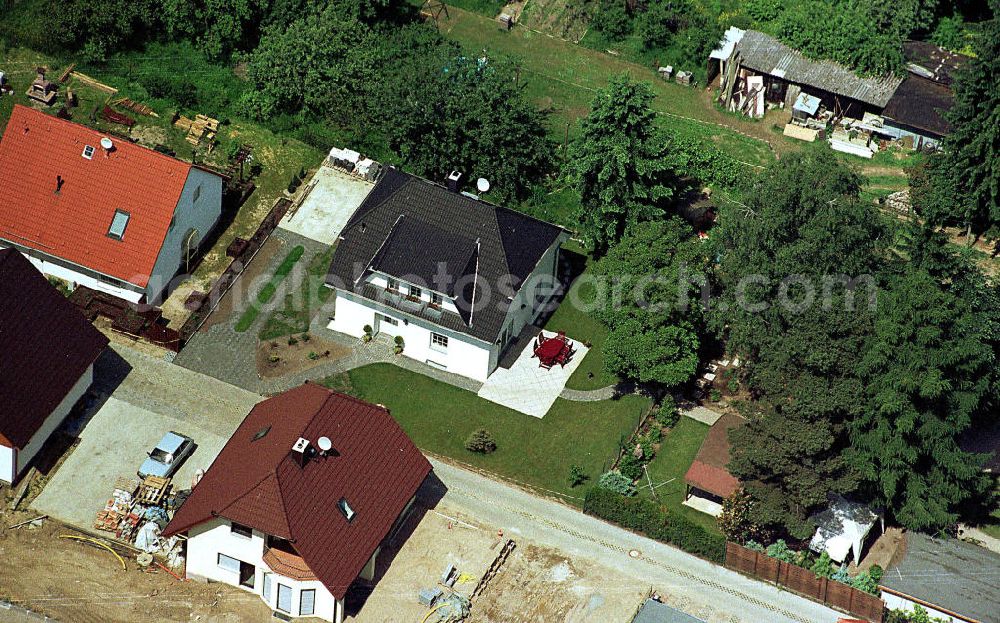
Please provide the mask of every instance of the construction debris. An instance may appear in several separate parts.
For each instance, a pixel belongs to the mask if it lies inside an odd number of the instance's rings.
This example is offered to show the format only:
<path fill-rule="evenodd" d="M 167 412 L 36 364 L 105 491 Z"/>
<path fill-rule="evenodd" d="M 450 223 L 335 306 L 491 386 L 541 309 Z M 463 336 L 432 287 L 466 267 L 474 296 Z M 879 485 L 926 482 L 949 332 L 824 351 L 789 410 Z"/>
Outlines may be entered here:
<path fill-rule="evenodd" d="M 48 515 L 42 515 L 31 519 L 20 522 L 9 527 L 8 529 L 16 529 L 30 524 L 34 527 L 39 527 L 44 520 L 48 518 Z"/>
<path fill-rule="evenodd" d="M 103 106 L 102 114 L 103 118 L 111 122 L 126 126 L 131 129 L 136 123 L 136 121 L 130 117 L 122 113 L 120 113 L 114 110 L 107 105 Z"/>
<path fill-rule="evenodd" d="M 457 592 L 452 592 L 445 596 L 441 596 L 433 602 L 431 609 L 424 618 L 422 623 L 458 623 L 468 617 L 471 612 L 471 603 L 469 599 Z"/>
<path fill-rule="evenodd" d="M 483 591 L 491 580 L 495 576 L 517 546 L 513 539 L 508 539 L 506 543 L 485 573 L 473 591 L 471 596 L 473 599 Z"/>

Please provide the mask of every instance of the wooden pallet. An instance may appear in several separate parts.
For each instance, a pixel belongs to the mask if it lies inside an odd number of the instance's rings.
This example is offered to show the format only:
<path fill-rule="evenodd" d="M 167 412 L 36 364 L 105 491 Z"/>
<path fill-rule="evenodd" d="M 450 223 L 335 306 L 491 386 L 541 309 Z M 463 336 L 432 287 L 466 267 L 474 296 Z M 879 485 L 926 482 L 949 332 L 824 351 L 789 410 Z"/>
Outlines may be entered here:
<path fill-rule="evenodd" d="M 148 505 L 157 506 L 161 503 L 169 488 L 171 479 L 152 476 L 147 476 L 140 487 L 136 498 L 136 502 L 143 505 Z"/>

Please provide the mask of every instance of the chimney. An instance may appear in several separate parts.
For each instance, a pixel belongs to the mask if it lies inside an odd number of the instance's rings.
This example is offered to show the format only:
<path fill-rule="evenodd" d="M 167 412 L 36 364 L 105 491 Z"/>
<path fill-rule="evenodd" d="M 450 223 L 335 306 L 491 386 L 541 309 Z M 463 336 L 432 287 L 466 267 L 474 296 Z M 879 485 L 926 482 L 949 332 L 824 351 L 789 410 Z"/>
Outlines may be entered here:
<path fill-rule="evenodd" d="M 65 181 L 61 176 L 62 175 L 57 175 L 56 186 L 55 194 L 60 194 L 61 190 L 62 187 Z"/>
<path fill-rule="evenodd" d="M 310 459 L 313 451 L 308 440 L 300 436 L 291 449 L 291 456 L 296 463 L 303 469 Z"/>
<path fill-rule="evenodd" d="M 448 189 L 452 192 L 458 192 L 459 190 L 460 182 L 462 177 L 462 173 L 454 169 L 447 177 L 447 185 Z"/>

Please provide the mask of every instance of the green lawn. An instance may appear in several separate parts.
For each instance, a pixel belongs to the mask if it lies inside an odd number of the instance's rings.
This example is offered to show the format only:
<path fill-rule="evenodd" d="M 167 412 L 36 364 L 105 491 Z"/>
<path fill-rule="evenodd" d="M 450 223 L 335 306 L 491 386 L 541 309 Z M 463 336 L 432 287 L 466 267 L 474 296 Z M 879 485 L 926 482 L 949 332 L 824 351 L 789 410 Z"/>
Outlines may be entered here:
<path fill-rule="evenodd" d="M 618 382 L 618 378 L 604 370 L 604 355 L 603 351 L 608 329 L 579 304 L 585 306 L 593 302 L 595 291 L 595 284 L 585 277 L 578 277 L 571 286 L 567 295 L 544 327 L 550 331 L 563 331 L 572 339 L 591 342 L 590 349 L 578 368 L 566 383 L 568 388 L 582 390 L 598 389 Z M 578 245 L 571 242 L 563 246 L 566 252 L 583 254 L 587 253 Z M 588 270 L 593 260 L 586 257 Z"/>
<path fill-rule="evenodd" d="M 450 6 L 448 20 L 442 16 L 441 32 L 479 55 L 483 51 L 510 54 L 520 59 L 523 65 L 521 80 L 527 96 L 541 108 L 550 111 L 549 121 L 552 138 L 562 143 L 568 130 L 571 139 L 578 131 L 576 120 L 588 113 L 595 90 L 604 87 L 613 75 L 627 71 L 635 78 L 650 81 L 657 96 L 652 106 L 663 118 L 665 127 L 680 134 L 696 137 L 715 144 L 740 160 L 756 165 L 765 164 L 774 160 L 771 150 L 763 140 L 746 136 L 729 128 L 737 128 L 742 131 L 759 132 L 752 121 L 731 117 L 707 104 L 707 98 L 701 88 L 690 88 L 660 79 L 652 68 L 523 28 L 501 31 L 493 19 Z M 769 140 L 785 150 L 799 149 L 798 145 L 782 136 L 768 136 Z"/>
<path fill-rule="evenodd" d="M 296 291 L 288 293 L 284 299 L 282 307 L 270 313 L 259 335 L 261 341 L 308 331 L 312 315 L 332 296 L 333 290 L 324 286 L 323 282 L 329 268 L 335 246 L 316 254 L 311 258 L 305 275 Z"/>
<path fill-rule="evenodd" d="M 461 461 L 503 477 L 566 496 L 575 504 L 581 504 L 586 488 L 593 485 L 604 468 L 615 456 L 621 440 L 631 432 L 650 405 L 649 399 L 631 395 L 614 401 L 580 403 L 558 400 L 546 416 L 538 419 L 486 401 L 470 392 L 390 364 L 376 364 L 350 371 L 346 380 L 343 375 L 326 379 L 322 383 L 341 391 L 346 390 L 367 401 L 386 405 L 406 432 L 421 449 Z M 464 444 L 471 432 L 480 427 L 488 429 L 496 440 L 497 450 L 488 456 L 466 451 Z M 575 488 L 569 487 L 570 466 L 579 464 L 591 478 L 585 485 Z"/>
<path fill-rule="evenodd" d="M 654 486 L 669 480 L 672 481 L 655 489 L 656 497 L 673 512 L 681 514 L 702 526 L 714 532 L 718 531 L 714 518 L 708 515 L 682 505 L 686 489 L 684 477 L 709 430 L 709 426 L 687 417 L 682 416 L 672 430 L 663 437 L 659 451 L 647 467 L 648 472 Z M 639 482 L 641 495 L 651 496 L 648 485 L 643 477 Z"/>

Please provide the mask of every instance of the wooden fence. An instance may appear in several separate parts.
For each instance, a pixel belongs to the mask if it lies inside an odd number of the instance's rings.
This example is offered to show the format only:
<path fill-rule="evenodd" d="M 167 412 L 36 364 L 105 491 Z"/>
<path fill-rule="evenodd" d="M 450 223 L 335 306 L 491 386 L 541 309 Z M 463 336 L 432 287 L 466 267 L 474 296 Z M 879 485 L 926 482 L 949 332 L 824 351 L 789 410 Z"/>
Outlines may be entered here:
<path fill-rule="evenodd" d="M 726 542 L 726 566 L 741 573 L 778 584 L 792 591 L 819 602 L 875 623 L 882 623 L 885 611 L 885 605 L 880 597 L 861 591 L 841 582 L 817 576 L 810 570 L 772 558 L 763 553 L 751 550 L 732 542 Z"/>

